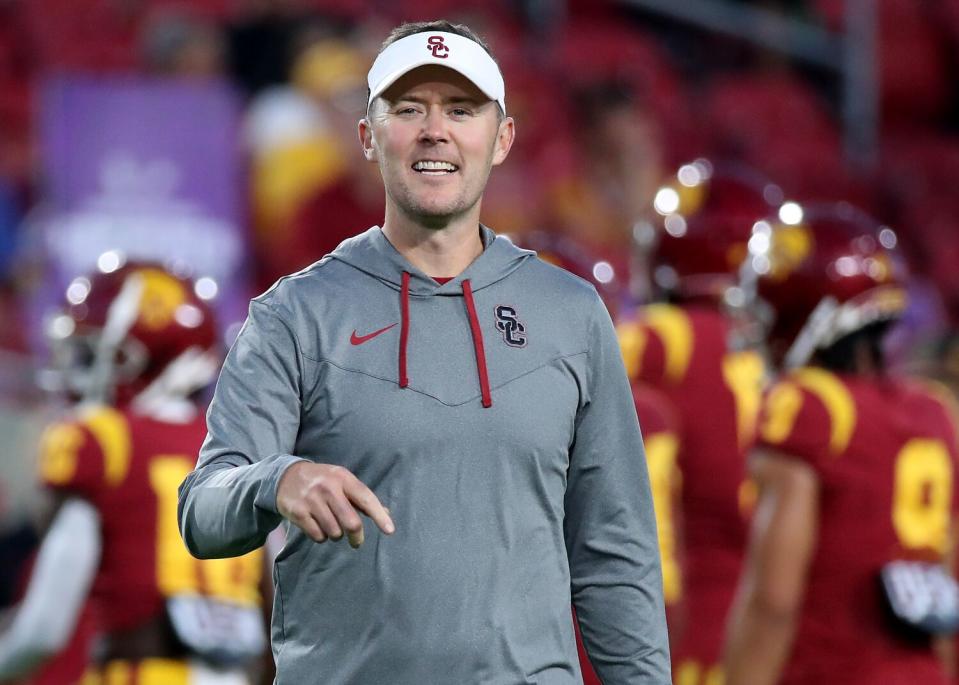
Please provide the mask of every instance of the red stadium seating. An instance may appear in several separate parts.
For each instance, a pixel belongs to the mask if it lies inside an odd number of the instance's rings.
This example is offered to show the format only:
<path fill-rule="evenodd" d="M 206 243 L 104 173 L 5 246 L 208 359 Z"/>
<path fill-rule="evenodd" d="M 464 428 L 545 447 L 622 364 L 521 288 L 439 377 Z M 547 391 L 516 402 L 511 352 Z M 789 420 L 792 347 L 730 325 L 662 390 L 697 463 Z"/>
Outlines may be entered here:
<path fill-rule="evenodd" d="M 880 27 L 878 49 L 883 111 L 884 118 L 901 120 L 918 117 L 932 118 L 942 113 L 950 94 L 950 81 L 946 43 L 948 32 L 951 27 L 953 37 L 959 36 L 959 11 L 954 0 L 947 0 L 956 23 L 941 22 L 947 12 L 933 13 L 941 3 L 924 3 L 913 0 L 877 0 Z M 817 0 L 816 7 L 828 26 L 839 32 L 843 29 L 845 0 Z"/>
<path fill-rule="evenodd" d="M 896 197 L 899 205 L 909 211 L 924 204 L 935 203 L 955 197 L 957 184 L 959 184 L 959 139 L 912 130 L 888 136 L 883 142 L 881 167 L 883 187 L 887 193 Z"/>
<path fill-rule="evenodd" d="M 707 91 L 703 102 L 711 135 L 711 147 L 718 156 L 742 159 L 765 172 L 784 188 L 788 196 L 797 199 L 850 199 L 859 204 L 871 205 L 871 197 L 864 185 L 850 177 L 843 159 L 840 135 L 833 115 L 815 92 L 800 79 L 783 72 L 754 75 L 739 75 L 717 79 Z"/>
<path fill-rule="evenodd" d="M 785 71 L 761 74 L 737 75 L 716 79 L 706 92 L 704 106 L 712 126 L 713 142 L 722 149 L 740 151 L 753 158 L 769 146 L 784 138 L 803 141 L 822 140 L 834 146 L 838 141 L 838 131 L 828 108 L 815 92 L 800 79 Z"/>
<path fill-rule="evenodd" d="M 32 0 L 23 4 L 25 25 L 35 50 L 38 63 L 41 68 L 54 69 L 110 71 L 128 71 L 136 69 L 140 63 L 139 48 L 140 32 L 147 21 L 156 13 L 182 10 L 190 14 L 217 18 L 226 17 L 233 4 L 228 0 L 158 0 L 126 3 L 107 0 Z"/>
<path fill-rule="evenodd" d="M 667 142 L 667 154 L 671 161 L 679 162 L 701 151 L 703 142 L 698 134 L 701 130 L 693 125 L 688 95 L 678 74 L 656 40 L 626 22 L 583 19 L 567 24 L 563 32 L 552 39 L 553 53 L 551 57 L 562 81 L 572 87 L 605 81 L 618 81 L 632 88 L 641 102 L 650 107 L 662 125 Z"/>

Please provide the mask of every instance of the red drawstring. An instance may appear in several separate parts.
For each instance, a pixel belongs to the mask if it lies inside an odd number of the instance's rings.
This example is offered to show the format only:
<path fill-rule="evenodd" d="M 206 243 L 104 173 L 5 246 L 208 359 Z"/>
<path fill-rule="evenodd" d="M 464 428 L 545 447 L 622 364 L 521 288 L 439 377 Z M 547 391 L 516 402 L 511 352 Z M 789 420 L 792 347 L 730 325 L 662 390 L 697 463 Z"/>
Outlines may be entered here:
<path fill-rule="evenodd" d="M 462 288 L 470 324 L 476 359 L 477 370 L 481 388 L 482 406 L 489 409 L 492 405 L 492 401 L 481 328 L 476 313 L 470 282 L 468 279 L 462 282 Z M 404 271 L 402 275 L 401 288 L 401 323 L 399 357 L 399 387 L 404 388 L 408 387 L 407 364 L 407 345 L 409 333 L 409 292 L 410 274 Z"/>
<path fill-rule="evenodd" d="M 482 404 L 484 408 L 491 408 L 492 402 L 481 328 L 476 313 L 470 281 L 467 279 L 462 282 L 462 289 L 470 323 L 476 357 L 477 369 L 481 386 Z"/>
<path fill-rule="evenodd" d="M 401 323 L 399 357 L 399 387 L 404 388 L 408 387 L 407 364 L 407 346 L 409 330 L 409 292 L 410 274 L 405 271 L 402 274 L 401 293 Z"/>

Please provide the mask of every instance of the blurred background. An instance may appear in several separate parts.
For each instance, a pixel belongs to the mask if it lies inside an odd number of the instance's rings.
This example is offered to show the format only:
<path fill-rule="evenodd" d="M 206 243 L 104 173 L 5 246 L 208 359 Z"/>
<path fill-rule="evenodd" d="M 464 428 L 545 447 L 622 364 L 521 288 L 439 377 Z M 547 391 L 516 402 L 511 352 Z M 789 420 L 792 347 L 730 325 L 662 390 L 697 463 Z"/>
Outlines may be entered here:
<path fill-rule="evenodd" d="M 509 161 L 494 172 L 484 200 L 483 222 L 521 241 L 525 233 L 544 231 L 570 240 L 602 266 L 592 272 L 627 307 L 647 296 L 633 256 L 635 239 L 651 216 L 655 192 L 680 163 L 697 158 L 740 160 L 770 176 L 794 200 L 840 200 L 855 203 L 895 229 L 918 278 L 896 358 L 900 364 L 920 369 L 947 355 L 938 372 L 959 375 L 959 346 L 948 342 L 959 311 L 959 0 L 622 0 L 482 0 L 0 0 L 0 519 L 7 561 L 31 546 L 30 518 L 37 499 L 33 459 L 40 430 L 61 409 L 48 397 L 50 313 L 65 297 L 84 300 L 84 273 L 114 271 L 127 259 L 158 260 L 174 273 L 194 278 L 197 296 L 213 302 L 220 316 L 222 340 L 229 345 L 245 315 L 247 302 L 281 275 L 303 268 L 382 218 L 383 193 L 376 168 L 364 162 L 356 141 L 356 120 L 364 114 L 367 69 L 388 30 L 401 21 L 443 18 L 465 22 L 487 39 L 506 76 L 508 108 L 519 134 Z M 0 604 L 10 604 L 18 581 L 0 577 Z M 2 564 L 0 573 L 12 574 L 17 564 Z"/>

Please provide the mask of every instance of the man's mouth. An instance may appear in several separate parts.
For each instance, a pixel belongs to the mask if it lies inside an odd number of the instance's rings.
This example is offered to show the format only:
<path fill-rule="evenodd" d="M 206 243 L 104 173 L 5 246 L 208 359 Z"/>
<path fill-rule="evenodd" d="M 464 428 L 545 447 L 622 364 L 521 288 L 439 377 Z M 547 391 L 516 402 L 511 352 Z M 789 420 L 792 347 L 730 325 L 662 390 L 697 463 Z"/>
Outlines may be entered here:
<path fill-rule="evenodd" d="M 433 160 L 419 160 L 413 164 L 411 168 L 416 172 L 428 175 L 442 175 L 455 173 L 459 168 L 458 166 L 449 162 Z"/>

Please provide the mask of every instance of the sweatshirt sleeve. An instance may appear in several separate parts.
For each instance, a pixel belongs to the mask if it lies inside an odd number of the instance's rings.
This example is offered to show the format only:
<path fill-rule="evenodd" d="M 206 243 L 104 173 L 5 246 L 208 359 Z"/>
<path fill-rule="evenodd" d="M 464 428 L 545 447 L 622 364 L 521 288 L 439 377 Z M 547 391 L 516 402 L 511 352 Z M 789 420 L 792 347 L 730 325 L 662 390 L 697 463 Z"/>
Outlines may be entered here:
<path fill-rule="evenodd" d="M 283 520 L 276 509 L 276 490 L 280 478 L 287 468 L 300 459 L 292 454 L 299 427 L 302 395 L 301 356 L 294 334 L 266 303 L 254 299 L 251 303 L 247 320 L 225 361 L 207 417 L 207 437 L 201 449 L 197 467 L 180 486 L 178 512 L 180 531 L 190 552 L 198 558 L 222 558 L 242 555 L 261 546 L 268 535 Z"/>
<path fill-rule="evenodd" d="M 566 498 L 565 535 L 570 567 L 572 599 L 589 659 L 605 685 L 668 685 L 671 681 L 669 655 L 656 527 L 644 450 L 634 404 L 613 327 L 606 310 L 597 302 L 590 323 L 585 395 L 576 419 L 576 433 L 571 451 Z"/>

